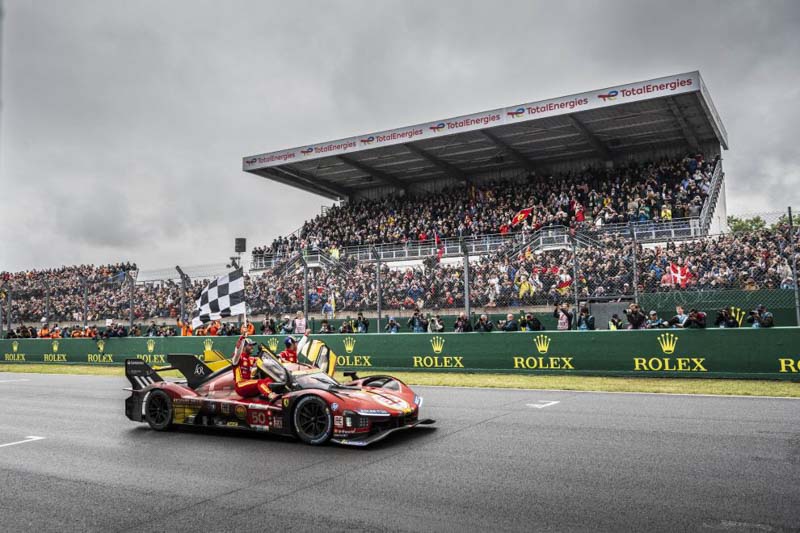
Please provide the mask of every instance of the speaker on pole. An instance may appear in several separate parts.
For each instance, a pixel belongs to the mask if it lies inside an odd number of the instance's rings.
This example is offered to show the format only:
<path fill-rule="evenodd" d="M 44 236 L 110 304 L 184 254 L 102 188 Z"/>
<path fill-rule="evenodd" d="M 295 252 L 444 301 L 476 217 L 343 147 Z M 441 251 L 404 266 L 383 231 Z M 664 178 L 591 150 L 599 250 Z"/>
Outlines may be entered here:
<path fill-rule="evenodd" d="M 235 252 L 238 253 L 244 253 L 246 250 L 246 238 L 236 238 L 235 241 Z"/>

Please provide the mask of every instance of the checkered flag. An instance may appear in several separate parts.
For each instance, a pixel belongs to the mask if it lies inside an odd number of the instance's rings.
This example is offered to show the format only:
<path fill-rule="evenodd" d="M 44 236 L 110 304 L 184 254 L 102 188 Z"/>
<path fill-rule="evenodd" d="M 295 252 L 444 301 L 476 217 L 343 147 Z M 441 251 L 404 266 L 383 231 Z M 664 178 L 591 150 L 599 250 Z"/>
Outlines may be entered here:
<path fill-rule="evenodd" d="M 204 289 L 196 302 L 197 308 L 193 315 L 192 328 L 196 328 L 210 321 L 245 313 L 245 299 L 243 269 L 238 269 L 213 281 Z"/>

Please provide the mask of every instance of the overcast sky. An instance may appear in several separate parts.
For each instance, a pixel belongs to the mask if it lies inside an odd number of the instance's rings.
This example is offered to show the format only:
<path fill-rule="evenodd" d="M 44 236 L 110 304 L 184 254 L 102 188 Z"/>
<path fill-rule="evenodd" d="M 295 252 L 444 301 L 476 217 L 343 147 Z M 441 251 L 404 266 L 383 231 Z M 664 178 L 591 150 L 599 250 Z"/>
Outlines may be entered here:
<path fill-rule="evenodd" d="M 424 1 L 384 2 L 151 1 L 5 0 L 2 34 L 2 130 L 0 162 L 0 271 L 133 260 L 145 269 L 219 262 L 231 255 L 234 236 L 247 236 L 249 248 L 296 229 L 329 201 L 240 171 L 243 156 L 700 69 L 729 134 L 730 150 L 724 153 L 729 212 L 776 211 L 791 203 L 800 209 L 800 141 L 800 1 L 764 2 L 466 2 Z"/>

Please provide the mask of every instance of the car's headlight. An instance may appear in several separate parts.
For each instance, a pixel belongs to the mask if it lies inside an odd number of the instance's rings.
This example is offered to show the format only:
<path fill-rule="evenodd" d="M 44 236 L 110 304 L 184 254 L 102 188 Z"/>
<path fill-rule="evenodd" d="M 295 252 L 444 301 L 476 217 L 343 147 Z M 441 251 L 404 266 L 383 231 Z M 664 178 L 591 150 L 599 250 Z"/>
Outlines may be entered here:
<path fill-rule="evenodd" d="M 377 409 L 364 409 L 356 412 L 362 416 L 390 416 L 390 413 L 388 411 Z"/>

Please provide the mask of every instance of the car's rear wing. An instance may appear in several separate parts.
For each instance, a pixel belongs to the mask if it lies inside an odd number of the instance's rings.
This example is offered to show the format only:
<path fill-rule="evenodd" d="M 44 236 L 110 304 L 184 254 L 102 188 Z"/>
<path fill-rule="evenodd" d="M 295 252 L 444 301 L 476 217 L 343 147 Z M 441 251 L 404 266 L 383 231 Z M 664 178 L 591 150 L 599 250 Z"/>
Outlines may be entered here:
<path fill-rule="evenodd" d="M 138 391 L 146 388 L 154 383 L 163 381 L 156 371 L 149 366 L 146 362 L 140 359 L 125 359 L 125 375 L 131 384 L 134 391 Z"/>

